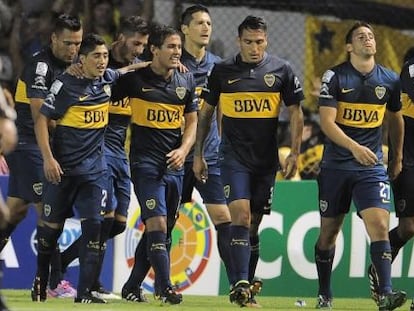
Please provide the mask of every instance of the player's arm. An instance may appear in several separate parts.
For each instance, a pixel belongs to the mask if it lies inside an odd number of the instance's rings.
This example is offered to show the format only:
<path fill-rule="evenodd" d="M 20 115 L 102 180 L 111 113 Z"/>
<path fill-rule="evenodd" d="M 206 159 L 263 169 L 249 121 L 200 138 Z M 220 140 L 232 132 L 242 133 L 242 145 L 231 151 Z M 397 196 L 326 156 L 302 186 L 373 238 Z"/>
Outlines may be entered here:
<path fill-rule="evenodd" d="M 211 105 L 206 101 L 205 101 L 201 109 L 198 114 L 198 121 L 196 135 L 196 139 L 194 149 L 193 170 L 196 178 L 202 182 L 206 182 L 208 175 L 207 164 L 204 158 L 204 144 L 207 136 L 210 130 L 211 123 L 213 114 L 216 107 Z"/>
<path fill-rule="evenodd" d="M 179 148 L 173 150 L 166 155 L 168 159 L 167 160 L 167 164 L 169 168 L 176 169 L 180 169 L 184 165 L 185 159 L 187 155 L 191 149 L 195 141 L 196 132 L 197 124 L 197 111 L 186 113 L 184 115 L 184 128 L 182 136 L 182 142 Z"/>
<path fill-rule="evenodd" d="M 116 70 L 122 75 L 128 72 L 136 70 L 147 67 L 147 66 L 151 64 L 151 61 L 146 61 L 148 62 L 140 62 L 129 65 L 118 69 Z"/>
<path fill-rule="evenodd" d="M 284 162 L 283 171 L 284 178 L 289 179 L 295 175 L 297 170 L 297 158 L 300 153 L 300 149 L 302 137 L 304 119 L 303 121 L 303 112 L 300 103 L 296 105 L 292 105 L 288 106 L 289 116 L 290 116 L 291 142 L 291 149 L 289 154 Z"/>
<path fill-rule="evenodd" d="M 391 148 L 390 148 L 392 155 L 388 167 L 388 173 L 391 180 L 393 180 L 398 176 L 402 169 L 403 148 L 404 126 L 404 122 L 401 111 L 393 112 L 387 110 L 388 131 L 389 139 Z"/>
<path fill-rule="evenodd" d="M 49 141 L 49 131 L 48 126 L 49 122 L 49 118 L 39 112 L 37 119 L 36 117 L 35 122 L 35 132 L 38 145 L 42 155 L 43 161 L 44 170 L 45 178 L 50 182 L 56 184 L 61 181 L 61 176 L 63 172 L 59 164 L 55 159 L 52 153 Z"/>
<path fill-rule="evenodd" d="M 319 110 L 321 122 L 321 128 L 324 133 L 331 141 L 340 146 L 349 150 L 353 155 L 356 160 L 362 165 L 371 166 L 376 164 L 378 160 L 375 154 L 368 147 L 361 145 L 357 142 L 345 134 L 341 128 L 335 122 L 337 113 L 337 109 L 333 107 L 325 106 L 321 106 Z"/>
<path fill-rule="evenodd" d="M 394 180 L 400 173 L 402 169 L 403 148 L 404 132 L 404 122 L 401 109 L 402 108 L 401 99 L 401 94 L 402 84 L 400 79 L 396 77 L 396 82 L 392 92 L 390 98 L 387 102 L 386 117 L 388 129 L 388 133 L 390 145 L 390 154 L 391 152 L 390 160 L 388 166 L 388 174 L 391 180 Z"/>
<path fill-rule="evenodd" d="M 30 104 L 31 113 L 33 121 L 34 120 L 36 120 L 40 114 L 40 109 L 44 101 L 44 99 L 42 98 L 29 98 Z M 55 121 L 53 120 L 49 120 L 48 124 L 48 128 L 53 129 L 55 126 Z"/>

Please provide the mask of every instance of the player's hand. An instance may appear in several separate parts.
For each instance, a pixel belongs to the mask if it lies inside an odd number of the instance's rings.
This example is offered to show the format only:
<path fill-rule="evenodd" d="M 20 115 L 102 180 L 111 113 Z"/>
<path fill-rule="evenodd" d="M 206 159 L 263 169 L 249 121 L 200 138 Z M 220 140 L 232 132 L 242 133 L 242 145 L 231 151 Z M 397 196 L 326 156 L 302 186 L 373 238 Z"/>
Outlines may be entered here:
<path fill-rule="evenodd" d="M 60 166 L 58 162 L 53 158 L 45 160 L 44 161 L 44 171 L 45 177 L 47 180 L 53 184 L 57 184 L 61 182 L 61 175 L 63 175 L 63 171 Z"/>
<path fill-rule="evenodd" d="M 0 199 L 0 229 L 4 229 L 10 219 L 10 211 L 8 207 L 3 200 L 4 199 Z"/>
<path fill-rule="evenodd" d="M 367 166 L 373 166 L 377 164 L 378 163 L 378 159 L 374 152 L 373 152 L 367 147 L 356 143 L 356 144 L 353 145 L 351 149 L 350 149 L 356 161 L 362 165 Z"/>
<path fill-rule="evenodd" d="M 173 150 L 166 155 L 167 159 L 167 168 L 170 169 L 175 170 L 179 170 L 183 168 L 186 155 L 184 151 L 182 149 L 178 148 Z"/>
<path fill-rule="evenodd" d="M 12 151 L 16 145 L 17 144 L 18 136 L 17 130 L 15 124 L 15 122 L 9 119 L 0 119 L 0 148 L 3 153 L 6 154 Z"/>
<path fill-rule="evenodd" d="M 296 173 L 297 169 L 297 155 L 290 153 L 286 158 L 284 162 L 284 164 L 282 168 L 282 172 L 283 176 L 285 179 L 289 179 L 293 177 Z"/>
<path fill-rule="evenodd" d="M 182 61 L 180 61 L 178 66 L 178 70 L 180 73 L 184 73 L 189 72 L 189 70 L 185 65 L 180 62 Z"/>
<path fill-rule="evenodd" d="M 206 182 L 208 178 L 208 167 L 207 163 L 204 158 L 205 157 L 199 156 L 194 156 L 193 161 L 193 170 L 194 174 L 197 179 L 198 180 L 203 183 L 207 183 Z"/>
<path fill-rule="evenodd" d="M 84 78 L 84 74 L 82 64 L 80 63 L 74 63 L 76 64 L 71 64 L 66 70 L 67 73 L 73 76 L 74 76 L 79 79 L 83 79 Z"/>
<path fill-rule="evenodd" d="M 402 170 L 402 160 L 398 160 L 392 159 L 394 160 L 389 161 L 388 168 L 388 173 L 390 180 L 395 180 L 401 172 Z"/>

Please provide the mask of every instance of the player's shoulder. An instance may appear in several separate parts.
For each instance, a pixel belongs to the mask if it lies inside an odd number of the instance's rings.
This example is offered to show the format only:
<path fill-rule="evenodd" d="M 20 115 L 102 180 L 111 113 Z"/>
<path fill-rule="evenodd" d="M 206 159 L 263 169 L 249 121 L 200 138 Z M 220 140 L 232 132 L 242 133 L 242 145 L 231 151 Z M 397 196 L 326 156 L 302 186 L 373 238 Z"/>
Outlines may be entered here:
<path fill-rule="evenodd" d="M 207 62 L 210 63 L 219 63 L 222 59 L 221 57 L 215 54 L 210 51 L 207 50 L 206 53 L 205 57 Z"/>
<path fill-rule="evenodd" d="M 66 64 L 62 61 L 58 60 L 57 58 L 52 55 L 52 51 L 48 48 L 45 48 L 32 55 L 25 64 L 23 72 L 35 74 L 37 76 L 45 76 L 53 72 L 57 69 L 62 70 L 66 68 Z"/>
<path fill-rule="evenodd" d="M 399 78 L 399 76 L 395 71 L 380 64 L 376 64 L 376 69 L 378 73 L 379 76 L 380 74 L 382 78 L 392 80 L 398 80 Z"/>

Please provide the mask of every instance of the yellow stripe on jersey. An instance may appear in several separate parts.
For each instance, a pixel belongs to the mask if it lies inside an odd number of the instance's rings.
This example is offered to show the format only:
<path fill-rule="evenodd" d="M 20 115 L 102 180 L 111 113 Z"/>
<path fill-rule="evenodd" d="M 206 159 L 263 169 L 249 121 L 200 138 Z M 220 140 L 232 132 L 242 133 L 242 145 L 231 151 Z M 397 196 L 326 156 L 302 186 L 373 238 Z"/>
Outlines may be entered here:
<path fill-rule="evenodd" d="M 198 109 L 201 110 L 204 103 L 204 100 L 199 97 L 201 94 L 203 87 L 199 86 L 197 86 L 195 90 L 195 93 L 198 97 Z"/>
<path fill-rule="evenodd" d="M 384 117 L 386 106 L 384 105 L 380 105 L 361 103 L 356 103 L 338 102 L 337 111 L 336 122 L 340 124 L 352 127 L 363 128 L 373 128 L 381 126 Z"/>
<path fill-rule="evenodd" d="M 409 94 L 403 93 L 402 94 L 401 98 L 402 106 L 402 110 L 401 110 L 403 115 L 412 118 L 414 118 L 414 103 L 408 95 Z"/>
<path fill-rule="evenodd" d="M 232 118 L 277 118 L 279 114 L 281 100 L 280 99 L 280 93 L 260 92 L 240 92 L 236 93 L 221 93 L 220 98 L 220 105 L 223 115 Z"/>
<path fill-rule="evenodd" d="M 15 95 L 15 102 L 31 104 L 27 96 L 26 87 L 26 83 L 20 79 L 19 79 L 17 83 Z"/>
<path fill-rule="evenodd" d="M 114 114 L 122 115 L 131 116 L 131 108 L 129 104 L 129 98 L 127 97 L 124 98 L 115 102 L 110 102 L 109 111 L 109 113 Z"/>
<path fill-rule="evenodd" d="M 138 98 L 130 98 L 130 105 L 132 109 L 132 122 L 140 126 L 158 129 L 176 129 L 180 128 L 182 123 L 184 112 L 184 105 L 174 105 L 161 103 L 157 103 L 143 100 Z"/>
<path fill-rule="evenodd" d="M 56 122 L 59 125 L 67 126 L 80 129 L 97 129 L 105 127 L 108 123 L 108 118 L 109 102 L 105 103 L 91 106 L 73 106 L 68 109 L 63 117 Z"/>

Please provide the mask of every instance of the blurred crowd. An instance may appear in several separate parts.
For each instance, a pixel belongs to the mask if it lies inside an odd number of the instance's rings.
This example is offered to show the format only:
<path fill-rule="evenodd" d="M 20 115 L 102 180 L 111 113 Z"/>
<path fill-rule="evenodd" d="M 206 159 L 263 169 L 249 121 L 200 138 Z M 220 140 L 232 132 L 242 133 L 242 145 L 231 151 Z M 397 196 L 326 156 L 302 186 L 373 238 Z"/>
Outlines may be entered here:
<path fill-rule="evenodd" d="M 119 23 L 122 18 L 132 15 L 139 15 L 148 20 L 152 20 L 153 12 L 153 0 L 37 0 L 0 0 L 0 83 L 12 93 L 16 80 L 19 75 L 26 60 L 49 41 L 53 18 L 64 12 L 81 17 L 85 33 L 93 32 L 103 36 L 109 46 L 116 36 Z"/>

